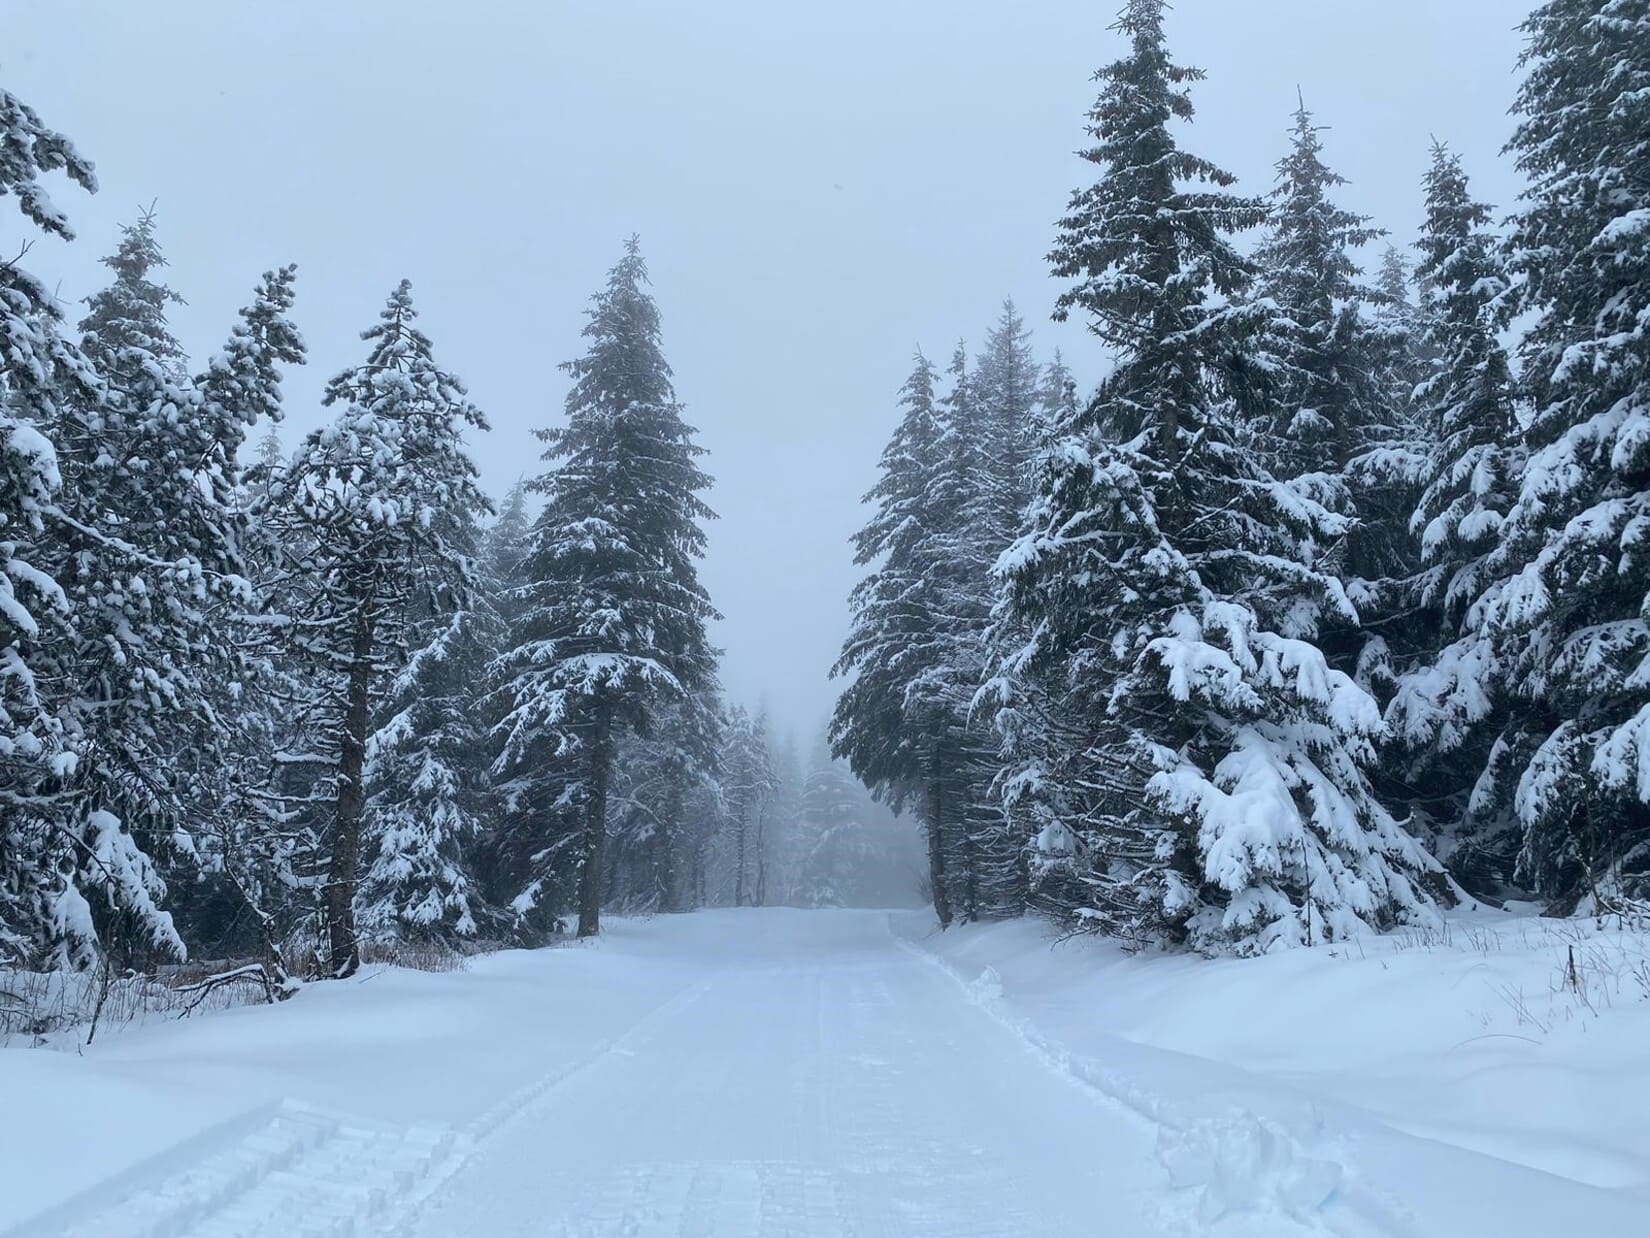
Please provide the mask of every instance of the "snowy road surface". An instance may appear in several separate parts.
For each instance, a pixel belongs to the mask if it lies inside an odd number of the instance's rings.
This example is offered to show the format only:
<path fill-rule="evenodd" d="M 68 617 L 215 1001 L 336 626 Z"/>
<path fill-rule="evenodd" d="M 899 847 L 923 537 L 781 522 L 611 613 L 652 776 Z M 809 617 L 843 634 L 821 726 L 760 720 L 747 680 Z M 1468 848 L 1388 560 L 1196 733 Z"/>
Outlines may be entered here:
<path fill-rule="evenodd" d="M 1055 1072 L 968 1000 L 956 982 L 897 945 L 877 915 L 783 915 L 710 925 L 715 940 L 682 943 L 717 958 L 716 970 L 639 1022 L 620 1042 L 505 1122 L 426 1208 L 413 1232 L 426 1238 L 532 1235 L 761 1236 L 765 1238 L 954 1238 L 1161 1233 L 1148 1201 L 1155 1168 L 1150 1131 Z M 1109 1218 L 1103 1232 L 1094 1223 L 1097 1209 Z"/>
<path fill-rule="evenodd" d="M 1212 1238 L 1520 1238 L 1643 1233 L 1646 1193 L 1608 1157 L 1569 1177 L 1536 1167 L 1586 1159 L 1533 1146 L 1522 1163 L 1409 1133 L 1361 1108 L 1233 1062 L 1122 1038 L 1117 1029 L 1176 994 L 1173 960 L 1148 960 L 1134 981 L 1090 951 L 1052 952 L 1036 924 L 988 926 L 935 936 L 920 913 L 745 911 L 614 922 L 600 941 L 573 948 L 486 956 L 449 975 L 390 970 L 308 989 L 291 1003 L 113 1032 L 86 1055 L 27 1049 L 0 1052 L 0 1095 L 18 1116 L 0 1128 L 0 1238 L 1032 1238 L 1208 1235 Z M 1233 975 L 1257 991 L 1217 1001 L 1221 1020 L 1258 1023 L 1269 972 L 1249 965 Z M 1111 1012 L 1089 983 L 1097 975 L 1158 986 Z M 1206 991 L 1217 975 L 1195 959 L 1191 984 Z M 1326 955 L 1329 980 L 1360 974 Z M 1604 1190 L 1587 1178 L 1621 1179 L 1625 1189 Z"/>

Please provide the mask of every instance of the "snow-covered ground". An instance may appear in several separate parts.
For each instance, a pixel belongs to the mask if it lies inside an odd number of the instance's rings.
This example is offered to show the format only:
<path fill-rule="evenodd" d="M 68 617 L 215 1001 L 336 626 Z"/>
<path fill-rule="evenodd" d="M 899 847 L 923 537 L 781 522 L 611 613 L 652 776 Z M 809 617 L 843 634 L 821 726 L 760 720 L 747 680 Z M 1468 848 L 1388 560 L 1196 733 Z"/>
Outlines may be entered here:
<path fill-rule="evenodd" d="M 1244 962 L 1128 956 L 1093 940 L 1053 943 L 1037 922 L 959 928 L 940 936 L 919 913 L 760 910 L 614 922 L 597 944 L 484 957 L 449 975 L 387 970 L 308 989 L 292 1002 L 103 1034 L 89 1051 L 13 1048 L 0 1054 L 0 1235 L 485 1238 L 644 1235 L 882 1236 L 1391 1235 L 1405 1238 L 1644 1233 L 1650 1201 L 1650 1017 L 1643 946 L 1637 938 L 1484 913 L 1453 920 L 1448 940 L 1395 937 Z M 1572 946 L 1581 993 L 1565 981 Z"/>

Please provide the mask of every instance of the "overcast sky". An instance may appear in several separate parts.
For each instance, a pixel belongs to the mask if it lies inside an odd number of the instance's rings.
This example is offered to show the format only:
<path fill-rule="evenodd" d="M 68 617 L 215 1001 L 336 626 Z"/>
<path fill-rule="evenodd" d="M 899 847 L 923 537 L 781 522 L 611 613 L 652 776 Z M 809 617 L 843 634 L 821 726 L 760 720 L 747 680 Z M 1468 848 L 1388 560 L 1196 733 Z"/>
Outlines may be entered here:
<path fill-rule="evenodd" d="M 288 381 L 288 446 L 318 421 L 321 384 L 362 352 L 357 340 L 398 278 L 408 277 L 440 360 L 465 380 L 494 427 L 470 445 L 493 491 L 539 469 L 532 429 L 558 419 L 566 386 L 556 364 L 578 352 L 582 310 L 631 232 L 640 234 L 664 317 L 666 351 L 717 482 L 706 581 L 720 609 L 728 694 L 811 729 L 835 699 L 827 673 L 846 626 L 845 596 L 857 577 L 848 546 L 915 347 L 942 362 L 959 336 L 978 343 L 1007 295 L 1017 300 L 1044 355 L 1058 345 L 1086 383 L 1102 364 L 1080 327 L 1046 321 L 1056 291 L 1043 260 L 1066 199 L 1090 168 L 1076 158 L 1095 67 L 1116 57 L 1112 0 L 674 0 L 290 0 L 277 4 L 232 0 L 1 0 L 0 81 L 73 139 L 98 168 L 99 195 L 53 186 L 80 234 L 75 244 L 38 243 L 27 262 L 70 302 L 96 288 L 121 224 L 155 199 L 173 286 L 189 300 L 173 320 L 192 353 L 214 351 L 261 270 L 292 260 L 300 265 L 299 318 L 312 363 Z M 1269 187 L 1299 86 L 1325 126 L 1327 159 L 1352 181 L 1340 197 L 1409 243 L 1420 218 L 1419 184 L 1432 134 L 1460 150 L 1480 196 L 1508 208 L 1518 183 L 1499 150 L 1507 134 L 1525 0 L 1179 0 L 1169 23 L 1176 58 L 1207 69 L 1186 145 L 1227 165 L 1251 191 Z M 15 251 L 22 220 L 0 215 L 0 249 Z"/>

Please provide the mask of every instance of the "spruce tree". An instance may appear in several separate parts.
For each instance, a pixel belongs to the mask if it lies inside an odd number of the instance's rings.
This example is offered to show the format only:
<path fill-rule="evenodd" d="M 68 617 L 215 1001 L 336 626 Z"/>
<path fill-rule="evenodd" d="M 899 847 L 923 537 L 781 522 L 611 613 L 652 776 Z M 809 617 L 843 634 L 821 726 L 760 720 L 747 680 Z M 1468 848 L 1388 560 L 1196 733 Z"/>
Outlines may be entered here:
<path fill-rule="evenodd" d="M 471 858 L 492 809 L 486 775 L 486 726 L 480 707 L 489 650 L 485 642 L 490 625 L 483 614 L 490 601 L 476 582 L 466 598 L 443 598 L 441 609 L 410 625 L 415 651 L 387 687 L 380 719 L 368 742 L 365 771 L 367 794 L 364 828 L 366 867 L 356 899 L 358 921 L 367 932 L 392 940 L 450 940 L 475 937 L 484 910 L 471 871 Z M 454 529 L 453 547 L 468 557 L 478 539 L 475 529 Z"/>
<path fill-rule="evenodd" d="M 944 601 L 946 585 L 933 558 L 939 529 L 940 513 L 934 509 L 940 472 L 966 482 L 977 464 L 973 443 L 952 441 L 944 451 L 934 366 L 919 352 L 900 393 L 903 415 L 881 457 L 881 477 L 863 501 L 875 505 L 871 519 L 855 536 L 856 563 L 872 568 L 851 593 L 852 626 L 832 674 L 852 677 L 836 703 L 830 730 L 832 751 L 848 762 L 854 774 L 898 811 L 915 802 L 926 833 L 931 897 L 942 928 L 955 915 L 952 868 L 960 862 L 955 843 L 958 718 L 944 690 L 948 671 Z M 954 366 L 953 402 L 964 399 L 961 348 Z M 960 521 L 964 514 L 959 504 L 949 515 Z"/>
<path fill-rule="evenodd" d="M 225 726 L 219 687 L 238 675 L 240 655 L 232 630 L 250 599 L 246 517 L 240 501 L 236 458 L 252 423 L 278 406 L 276 364 L 301 358 L 301 347 L 283 315 L 290 298 L 290 270 L 265 287 L 227 348 L 202 375 L 192 376 L 165 316 L 179 297 L 154 277 L 163 264 L 151 214 L 145 214 L 106 261 L 115 279 L 88 300 L 81 349 L 102 380 L 96 397 L 62 404 L 52 426 L 64 479 L 64 517 L 57 572 L 75 614 L 72 637 L 60 650 L 60 673 L 68 684 L 82 753 L 61 794 L 73 808 L 82 860 L 77 882 L 106 892 L 97 912 L 107 949 L 119 948 L 124 961 L 144 962 L 154 950 L 181 955 L 183 947 L 170 918 L 155 910 L 166 884 L 162 872 L 187 873 L 199 857 L 198 808 L 218 795 Z"/>
<path fill-rule="evenodd" d="M 563 426 L 539 432 L 553 467 L 530 486 L 547 500 L 533 530 L 511 650 L 505 655 L 507 715 L 499 727 L 503 746 L 496 767 L 501 775 L 530 780 L 526 795 L 550 794 L 578 818 L 579 935 L 599 932 L 609 791 L 616 738 L 627 729 L 647 733 L 660 708 L 713 687 L 717 656 L 706 635 L 706 623 L 716 615 L 696 572 L 711 512 L 699 495 L 711 482 L 697 462 L 702 453 L 681 414 L 662 349 L 660 320 L 637 243 L 633 238 L 589 312 L 586 354 L 564 367 L 573 378 Z"/>
<path fill-rule="evenodd" d="M 330 380 L 323 401 L 338 410 L 330 423 L 310 434 L 292 462 L 273 482 L 271 500 L 296 579 L 285 604 L 285 630 L 300 667 L 308 698 L 288 721 L 294 733 L 290 751 L 308 765 L 312 780 L 297 788 L 305 801 L 328 806 L 322 827 L 327 847 L 323 887 L 326 947 L 323 975 L 348 976 L 359 964 L 355 903 L 367 797 L 366 766 L 375 705 L 408 662 L 410 637 L 419 614 L 464 611 L 474 595 L 469 528 L 489 508 L 461 439 L 465 429 L 487 427 L 458 380 L 437 366 L 429 339 L 417 328 L 409 284 L 404 280 L 391 295 L 377 325 L 362 334 L 370 346 L 367 360 Z"/>
<path fill-rule="evenodd" d="M 1302 100 L 1294 115 L 1291 152 L 1278 162 L 1267 237 L 1254 255 L 1260 274 L 1256 291 L 1277 305 L 1272 352 L 1280 374 L 1269 399 L 1275 406 L 1275 473 L 1284 478 L 1305 474 L 1341 475 L 1365 445 L 1366 428 L 1379 418 L 1368 373 L 1370 358 L 1358 312 L 1363 295 L 1355 280 L 1360 271 L 1350 252 L 1382 234 L 1369 226 L 1368 218 L 1335 206 L 1328 193 L 1347 182 L 1323 162 L 1321 130 Z"/>
<path fill-rule="evenodd" d="M 812 908 L 845 906 L 852 900 L 856 880 L 862 879 L 875 851 L 867 826 L 863 796 L 848 770 L 821 751 L 807 777 L 801 797 L 799 829 L 805 842 L 794 900 L 800 905 Z"/>
<path fill-rule="evenodd" d="M 1004 556 L 1002 618 L 1028 633 L 988 691 L 1013 752 L 1005 789 L 1012 802 L 1036 805 L 1039 849 L 1082 900 L 1068 909 L 1074 920 L 1137 940 L 1185 940 L 1200 948 L 1246 951 L 1346 936 L 1364 927 L 1427 915 L 1439 866 L 1377 803 L 1365 776 L 1382 723 L 1376 703 L 1310 643 L 1318 614 L 1357 620 L 1336 579 L 1300 549 L 1336 542 L 1350 522 L 1272 477 L 1245 444 L 1238 359 L 1257 310 L 1234 305 L 1252 270 L 1226 237 L 1265 220 L 1265 205 L 1225 193 L 1231 175 L 1176 146 L 1169 122 L 1192 117 L 1186 86 L 1202 74 L 1170 63 L 1164 41 L 1162 0 L 1132 0 L 1116 23 L 1130 50 L 1098 74 L 1102 91 L 1089 119 L 1098 181 L 1074 195 L 1051 259 L 1058 275 L 1073 282 L 1058 300 L 1058 314 L 1081 313 L 1118 362 L 1092 401 L 1059 427 L 1039 462 L 1027 531 Z"/>
<path fill-rule="evenodd" d="M 261 952 L 273 985 L 283 992 L 288 979 L 277 941 L 297 875 L 292 862 L 297 852 L 274 786 L 282 697 L 279 653 L 266 622 L 278 574 L 277 551 L 265 522 L 268 481 L 281 465 L 277 427 L 284 415 L 280 368 L 304 361 L 304 342 L 291 320 L 296 271 L 289 266 L 264 273 L 224 347 L 194 381 L 201 398 L 194 419 L 199 459 L 211 467 L 199 480 L 219 498 L 224 516 L 220 536 L 238 582 L 214 607 L 212 625 L 221 635 L 203 672 L 204 706 L 183 751 L 173 754 L 174 765 L 186 772 L 183 818 L 190 843 L 176 878 L 193 883 L 189 898 L 178 909 L 182 936 L 218 957 Z M 252 471 L 239 470 L 235 457 L 255 421 L 267 423 Z"/>
<path fill-rule="evenodd" d="M 765 830 L 776 784 L 776 775 L 769 746 L 765 716 L 753 717 L 743 707 L 735 706 L 729 713 L 724 729 L 724 751 L 721 773 L 721 790 L 726 807 L 729 860 L 731 869 L 731 897 L 733 906 L 762 905 L 766 875 Z"/>
<path fill-rule="evenodd" d="M 1501 633 L 1509 680 L 1520 694 L 1518 726 L 1496 743 L 1479 794 L 1511 798 L 1522 833 L 1519 879 L 1559 907 L 1650 894 L 1650 742 L 1650 682 L 1644 671 L 1650 640 L 1643 604 L 1650 587 L 1650 562 L 1640 550 L 1650 504 L 1650 205 L 1645 135 L 1650 132 L 1650 8 L 1641 0 L 1548 0 L 1526 20 L 1525 77 L 1515 102 L 1520 121 L 1509 147 L 1529 181 L 1511 238 L 1517 309 L 1537 316 L 1520 345 L 1522 386 L 1530 404 L 1528 458 L 1517 499 L 1505 515 L 1499 553 L 1505 576 L 1474 608 L 1472 620 Z"/>
<path fill-rule="evenodd" d="M 1484 801 L 1471 794 L 1500 736 L 1510 725 L 1508 689 L 1492 635 L 1469 611 L 1495 579 L 1499 535 L 1523 468 L 1510 365 L 1498 338 L 1498 303 L 1508 287 L 1499 244 L 1489 232 L 1490 209 L 1472 199 L 1460 159 L 1437 143 L 1425 181 L 1426 211 L 1417 273 L 1428 296 L 1419 316 L 1426 365 L 1414 399 L 1433 444 L 1411 526 L 1420 544 L 1421 568 L 1410 587 L 1428 642 L 1415 652 L 1387 711 L 1410 809 L 1437 839 L 1436 850 L 1463 880 L 1480 887 L 1510 883 L 1506 798 Z"/>
<path fill-rule="evenodd" d="M 58 959 L 88 960 L 94 943 L 88 908 L 67 874 L 76 865 L 55 786 L 72 772 L 80 754 L 72 718 L 65 715 L 53 654 L 70 642 L 70 600 L 51 573 L 62 531 L 59 507 L 63 487 L 57 452 L 48 434 L 66 403 L 95 399 L 99 386 L 94 372 L 62 330 L 60 310 L 42 284 L 16 260 L 0 262 L 0 962 L 38 963 L 54 952 Z M 0 88 L 0 198 L 13 197 L 24 218 L 44 235 L 73 239 L 67 218 L 53 203 L 41 177 L 60 171 L 88 192 L 97 189 L 93 168 L 63 135 L 46 127 L 31 107 Z"/>
<path fill-rule="evenodd" d="M 1384 363 L 1392 342 L 1377 329 L 1368 309 L 1375 296 L 1360 285 L 1354 251 L 1384 234 L 1362 216 L 1335 205 L 1329 194 L 1347 182 L 1324 163 L 1321 129 L 1302 100 L 1295 113 L 1290 154 L 1279 160 L 1269 219 L 1270 233 L 1256 252 L 1257 295 L 1274 308 L 1265 341 L 1268 381 L 1260 392 L 1270 409 L 1266 463 L 1273 475 L 1357 522 L 1322 550 L 1321 565 L 1339 575 L 1359 614 L 1355 623 L 1329 618 L 1315 639 L 1337 667 L 1356 674 L 1362 684 L 1383 692 L 1391 685 L 1391 645 L 1407 643 L 1407 613 L 1401 583 L 1415 567 L 1408 526 L 1425 454 L 1408 416 L 1408 405 L 1388 381 Z"/>

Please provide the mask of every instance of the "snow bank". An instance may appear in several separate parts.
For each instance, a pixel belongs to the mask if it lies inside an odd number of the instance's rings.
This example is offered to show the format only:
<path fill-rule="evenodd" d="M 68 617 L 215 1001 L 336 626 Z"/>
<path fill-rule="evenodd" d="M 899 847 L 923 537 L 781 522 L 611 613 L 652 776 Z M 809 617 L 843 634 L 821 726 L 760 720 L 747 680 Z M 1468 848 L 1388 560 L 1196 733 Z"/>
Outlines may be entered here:
<path fill-rule="evenodd" d="M 1049 926 L 1035 920 L 959 927 L 942 935 L 916 913 L 893 920 L 899 938 L 951 972 L 972 999 L 1015 1028 L 1034 1053 L 1159 1124 L 1159 1157 L 1177 1186 L 1196 1194 L 1202 1221 L 1253 1211 L 1341 1220 L 1356 1232 L 1457 1235 L 1637 1232 L 1638 1221 L 1618 1231 L 1608 1219 L 1643 1214 L 1650 1192 L 1650 942 L 1638 934 L 1513 914 L 1477 912 L 1451 917 L 1441 931 L 1400 934 L 1240 961 L 1128 954 L 1097 938 L 1055 939 Z"/>

